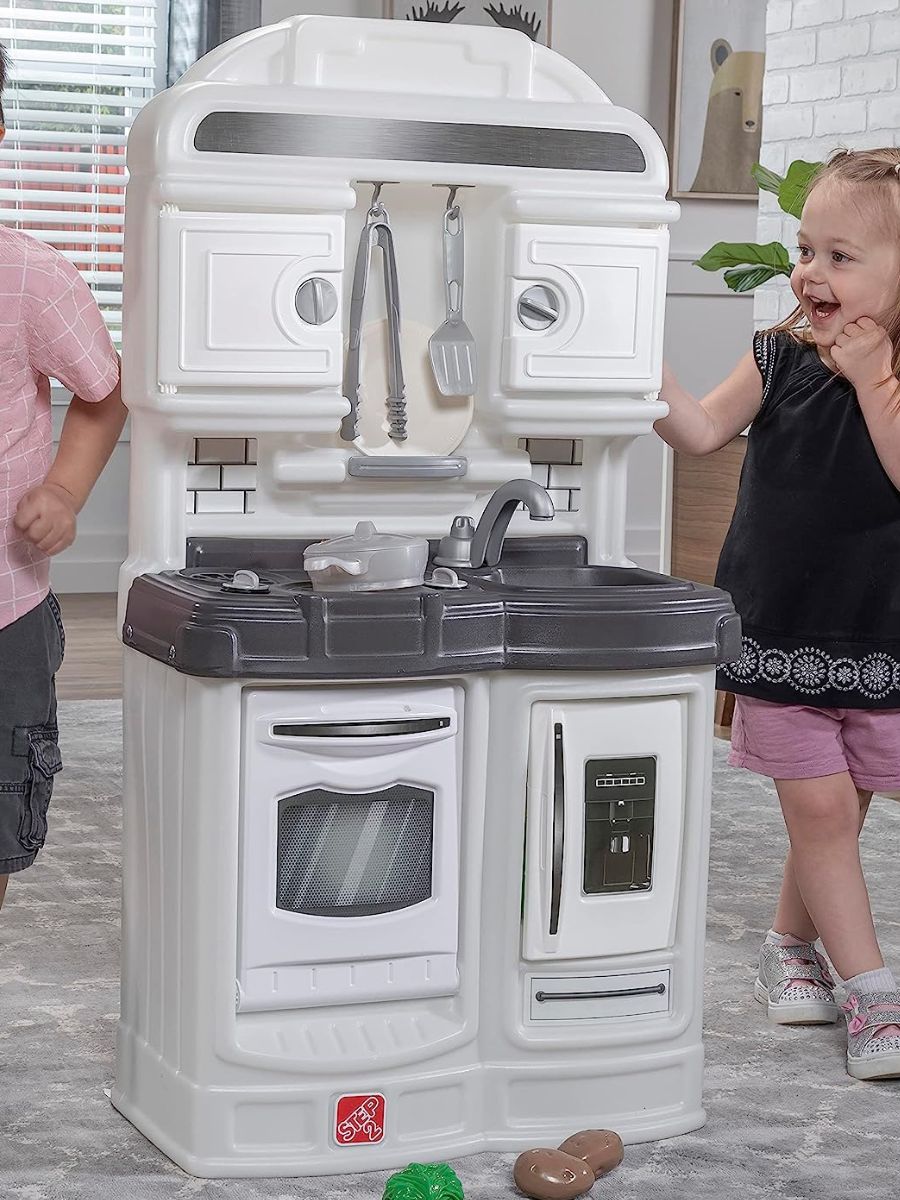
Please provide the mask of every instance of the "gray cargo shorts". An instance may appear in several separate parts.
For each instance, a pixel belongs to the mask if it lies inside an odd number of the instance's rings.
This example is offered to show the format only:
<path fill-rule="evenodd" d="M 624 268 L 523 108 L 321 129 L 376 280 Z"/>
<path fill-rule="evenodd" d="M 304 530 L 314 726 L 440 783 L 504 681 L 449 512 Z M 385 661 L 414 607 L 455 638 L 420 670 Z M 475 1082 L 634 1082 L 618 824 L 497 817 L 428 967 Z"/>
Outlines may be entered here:
<path fill-rule="evenodd" d="M 12 873 L 30 867 L 44 843 L 47 831 L 47 818 L 54 778 L 62 767 L 58 738 L 54 676 L 63 661 L 65 636 L 57 598 L 51 593 L 37 607 L 0 631 L 0 874 Z"/>

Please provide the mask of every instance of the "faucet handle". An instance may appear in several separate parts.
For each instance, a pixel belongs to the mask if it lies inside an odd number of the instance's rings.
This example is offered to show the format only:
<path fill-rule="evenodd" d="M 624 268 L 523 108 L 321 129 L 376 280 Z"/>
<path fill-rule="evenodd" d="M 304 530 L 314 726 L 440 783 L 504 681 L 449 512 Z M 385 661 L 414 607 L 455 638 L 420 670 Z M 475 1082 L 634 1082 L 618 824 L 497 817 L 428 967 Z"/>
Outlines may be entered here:
<path fill-rule="evenodd" d="M 467 516 L 456 516 L 452 521 L 450 532 L 441 539 L 437 552 L 433 560 L 435 564 L 453 567 L 468 567 L 472 565 L 471 552 L 475 528 L 472 519 Z"/>

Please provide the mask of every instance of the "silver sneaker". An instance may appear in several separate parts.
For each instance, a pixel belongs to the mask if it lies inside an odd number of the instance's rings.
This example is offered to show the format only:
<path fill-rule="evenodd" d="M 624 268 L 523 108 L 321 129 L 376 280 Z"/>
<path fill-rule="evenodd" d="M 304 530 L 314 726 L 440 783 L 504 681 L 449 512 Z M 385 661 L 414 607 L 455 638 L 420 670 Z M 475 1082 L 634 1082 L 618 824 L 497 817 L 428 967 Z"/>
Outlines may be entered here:
<path fill-rule="evenodd" d="M 759 972 L 754 989 L 755 999 L 767 1005 L 769 1019 L 778 1024 L 793 1025 L 834 1023 L 839 1017 L 840 1009 L 834 997 L 834 983 L 825 960 L 812 943 L 784 947 L 767 942 L 760 949 Z"/>
<path fill-rule="evenodd" d="M 864 1080 L 895 1078 L 900 1077 L 900 1036 L 880 1032 L 892 1026 L 900 1027 L 900 990 L 892 991 L 851 994 L 842 1008 L 847 1017 L 848 1036 L 847 1071 L 853 1078 Z"/>

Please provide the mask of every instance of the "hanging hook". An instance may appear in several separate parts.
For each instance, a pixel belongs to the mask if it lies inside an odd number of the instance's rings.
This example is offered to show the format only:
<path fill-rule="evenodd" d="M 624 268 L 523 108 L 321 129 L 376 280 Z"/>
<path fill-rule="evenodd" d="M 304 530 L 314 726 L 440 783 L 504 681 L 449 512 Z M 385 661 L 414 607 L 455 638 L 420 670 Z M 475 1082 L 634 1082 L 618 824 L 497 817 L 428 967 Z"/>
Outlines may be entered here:
<path fill-rule="evenodd" d="M 380 200 L 381 191 L 384 185 L 382 182 L 375 182 L 373 185 L 374 188 L 373 195 L 370 207 L 370 213 L 378 213 L 381 211 L 382 207 Z"/>
<path fill-rule="evenodd" d="M 449 193 L 447 201 L 445 215 L 450 214 L 451 218 L 455 218 L 459 210 L 459 206 L 456 202 L 456 196 L 459 190 L 463 188 L 471 188 L 475 186 L 466 184 L 461 185 L 439 184 L 432 184 L 433 187 L 440 188 L 447 188 Z"/>

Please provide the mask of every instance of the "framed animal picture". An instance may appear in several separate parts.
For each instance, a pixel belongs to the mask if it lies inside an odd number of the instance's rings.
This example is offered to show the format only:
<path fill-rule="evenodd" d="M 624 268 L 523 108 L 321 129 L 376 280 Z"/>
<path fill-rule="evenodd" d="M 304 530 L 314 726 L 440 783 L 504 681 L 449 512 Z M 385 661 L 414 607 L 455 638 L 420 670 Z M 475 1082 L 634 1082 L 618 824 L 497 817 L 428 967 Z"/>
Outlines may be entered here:
<path fill-rule="evenodd" d="M 514 29 L 524 33 L 534 41 L 549 46 L 551 42 L 552 0 L 526 0 L 522 3 L 502 0 L 486 3 L 482 0 L 388 0 L 384 0 L 386 18 L 444 23 L 474 24 Z"/>
<path fill-rule="evenodd" d="M 672 196 L 683 198 L 757 199 L 758 191 L 750 172 L 760 153 L 765 41 L 766 4 L 742 0 L 677 0 L 674 27 L 671 159 L 672 167 Z"/>

